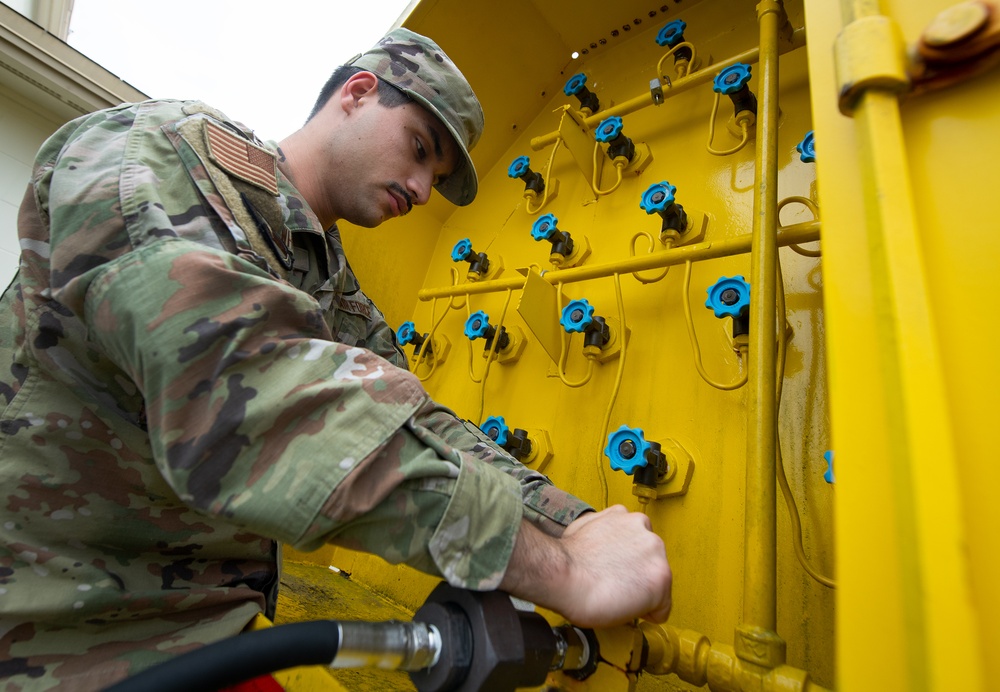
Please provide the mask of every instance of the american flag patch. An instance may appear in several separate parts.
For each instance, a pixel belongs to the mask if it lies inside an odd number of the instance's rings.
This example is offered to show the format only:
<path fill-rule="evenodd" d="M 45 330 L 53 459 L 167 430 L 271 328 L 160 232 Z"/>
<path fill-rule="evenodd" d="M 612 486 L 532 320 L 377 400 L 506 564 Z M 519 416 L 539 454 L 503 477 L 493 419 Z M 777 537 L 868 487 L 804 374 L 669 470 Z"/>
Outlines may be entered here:
<path fill-rule="evenodd" d="M 237 178 L 261 188 L 276 196 L 278 192 L 276 173 L 276 158 L 271 152 L 248 141 L 209 120 L 206 120 L 205 132 L 210 156 L 215 163 Z"/>

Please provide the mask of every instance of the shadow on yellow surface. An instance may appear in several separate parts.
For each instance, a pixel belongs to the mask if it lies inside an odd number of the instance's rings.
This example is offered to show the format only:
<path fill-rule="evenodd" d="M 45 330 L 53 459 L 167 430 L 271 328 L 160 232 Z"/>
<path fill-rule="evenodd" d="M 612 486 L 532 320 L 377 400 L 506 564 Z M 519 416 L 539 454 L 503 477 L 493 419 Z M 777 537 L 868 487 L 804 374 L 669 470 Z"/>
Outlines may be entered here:
<path fill-rule="evenodd" d="M 276 625 L 320 619 L 381 621 L 392 620 L 412 620 L 412 612 L 369 591 L 346 576 L 319 565 L 285 560 L 282 567 L 281 585 L 275 621 Z M 408 691 L 416 689 L 405 672 L 364 669 L 345 669 L 332 671 L 333 678 L 349 691 Z"/>

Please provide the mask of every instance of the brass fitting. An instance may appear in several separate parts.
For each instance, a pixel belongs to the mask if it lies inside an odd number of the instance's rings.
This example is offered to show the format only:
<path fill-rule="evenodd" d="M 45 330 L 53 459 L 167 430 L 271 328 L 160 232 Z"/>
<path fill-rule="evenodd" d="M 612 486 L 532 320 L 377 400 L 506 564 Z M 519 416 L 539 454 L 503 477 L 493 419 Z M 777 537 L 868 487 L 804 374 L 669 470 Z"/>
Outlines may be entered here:
<path fill-rule="evenodd" d="M 674 674 L 687 683 L 697 686 L 707 685 L 714 692 L 824 692 L 824 688 L 812 682 L 808 672 L 783 664 L 784 643 L 775 633 L 745 626 L 737 629 L 737 646 L 744 649 L 762 647 L 747 657 L 728 645 L 711 642 L 705 635 L 692 630 L 684 630 L 671 626 L 643 621 L 638 625 L 646 643 L 643 671 L 656 675 Z M 780 658 L 782 662 L 770 668 L 762 661 L 774 661 Z"/>

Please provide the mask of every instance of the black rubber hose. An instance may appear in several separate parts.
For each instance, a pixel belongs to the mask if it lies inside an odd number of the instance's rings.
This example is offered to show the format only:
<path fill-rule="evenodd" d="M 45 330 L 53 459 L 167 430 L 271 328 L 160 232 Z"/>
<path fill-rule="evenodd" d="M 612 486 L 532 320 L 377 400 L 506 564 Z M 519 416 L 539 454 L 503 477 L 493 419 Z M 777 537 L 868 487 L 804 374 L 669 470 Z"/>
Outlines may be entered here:
<path fill-rule="evenodd" d="M 205 646 L 152 667 L 109 688 L 106 692 L 211 692 L 270 673 L 297 666 L 316 665 L 328 665 L 335 659 L 340 643 L 339 624 L 335 621 L 316 621 L 290 624 L 243 634 Z"/>

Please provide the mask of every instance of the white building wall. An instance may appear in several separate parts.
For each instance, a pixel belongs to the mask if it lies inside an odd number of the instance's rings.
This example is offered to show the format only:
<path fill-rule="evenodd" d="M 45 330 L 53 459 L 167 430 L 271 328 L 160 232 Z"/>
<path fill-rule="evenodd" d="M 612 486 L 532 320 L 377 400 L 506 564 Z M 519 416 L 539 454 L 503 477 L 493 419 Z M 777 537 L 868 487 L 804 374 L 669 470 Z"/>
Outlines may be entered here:
<path fill-rule="evenodd" d="M 43 116 L 26 105 L 22 98 L 0 86 L 0 131 L 3 135 L 0 139 L 0 287 L 6 287 L 14 275 L 18 264 L 19 250 L 16 225 L 17 213 L 25 192 L 36 152 L 47 137 L 59 127 L 60 123 Z"/>
<path fill-rule="evenodd" d="M 20 253 L 17 235 L 17 213 L 24 195 L 36 153 L 44 141 L 64 123 L 94 110 L 145 99 L 146 95 L 124 82 L 65 43 L 59 36 L 66 33 L 74 0 L 24 0 L 10 5 L 0 1 L 0 289 L 5 288 L 15 274 Z"/>

